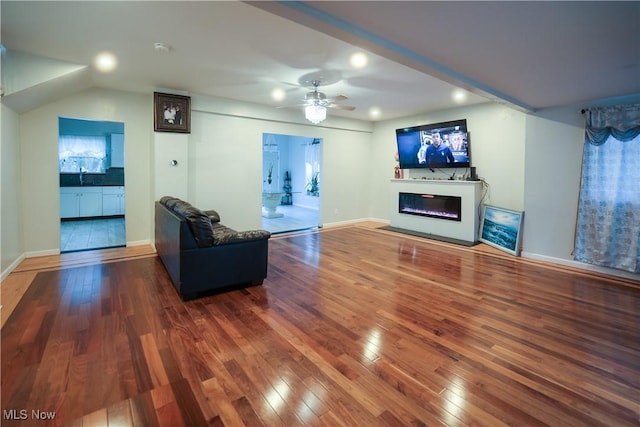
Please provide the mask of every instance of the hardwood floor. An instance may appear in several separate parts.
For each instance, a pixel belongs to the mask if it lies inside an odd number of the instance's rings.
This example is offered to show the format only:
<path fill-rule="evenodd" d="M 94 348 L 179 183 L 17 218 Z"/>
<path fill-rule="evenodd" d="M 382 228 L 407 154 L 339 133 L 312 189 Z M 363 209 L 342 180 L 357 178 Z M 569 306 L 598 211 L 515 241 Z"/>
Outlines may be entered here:
<path fill-rule="evenodd" d="M 137 426 L 258 426 L 388 426 L 412 425 L 487 426 L 637 426 L 640 421 L 640 284 L 510 257 L 484 245 L 466 248 L 361 226 L 273 237 L 270 242 L 269 274 L 263 285 L 186 302 L 180 301 L 158 257 L 147 254 L 105 262 L 53 265 L 51 260 L 42 271 L 27 268 L 9 275 L 32 274 L 32 279 L 2 329 L 2 425 Z"/>
<path fill-rule="evenodd" d="M 13 311 L 38 272 L 55 269 L 67 268 L 75 266 L 89 265 L 99 263 L 105 263 L 147 256 L 155 256 L 155 252 L 150 245 L 138 246 L 98 250 L 29 258 L 23 260 L 2 283 L 0 296 L 1 300 L 1 325 L 3 326 Z"/>

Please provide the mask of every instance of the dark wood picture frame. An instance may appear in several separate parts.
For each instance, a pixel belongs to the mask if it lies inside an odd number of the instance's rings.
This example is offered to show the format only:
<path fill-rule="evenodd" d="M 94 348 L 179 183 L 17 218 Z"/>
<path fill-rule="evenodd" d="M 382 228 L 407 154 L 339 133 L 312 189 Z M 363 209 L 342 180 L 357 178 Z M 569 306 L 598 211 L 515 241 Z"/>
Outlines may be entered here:
<path fill-rule="evenodd" d="M 191 98 L 188 96 L 177 95 L 164 93 L 154 92 L 154 131 L 159 132 L 190 133 L 191 129 Z"/>

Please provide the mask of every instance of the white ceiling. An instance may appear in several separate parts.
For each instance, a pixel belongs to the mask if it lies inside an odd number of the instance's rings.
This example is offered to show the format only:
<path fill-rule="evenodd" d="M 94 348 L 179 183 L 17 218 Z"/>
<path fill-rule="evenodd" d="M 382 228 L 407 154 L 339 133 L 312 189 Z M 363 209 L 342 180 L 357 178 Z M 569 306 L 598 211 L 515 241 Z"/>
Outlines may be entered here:
<path fill-rule="evenodd" d="M 526 111 L 640 94 L 640 2 L 512 2 L 352 1 L 294 2 L 180 1 L 42 2 L 1 0 L 1 43 L 11 52 L 21 52 L 87 67 L 63 78 L 58 75 L 32 87 L 11 92 L 11 82 L 2 81 L 6 103 L 20 105 L 22 110 L 33 108 L 38 103 L 92 86 L 147 93 L 162 89 L 193 94 L 203 94 L 275 106 L 281 105 L 270 98 L 271 90 L 279 86 L 287 91 L 286 105 L 299 103 L 306 91 L 300 85 L 319 76 L 326 84 L 320 89 L 329 96 L 344 94 L 350 98 L 341 104 L 356 106 L 355 112 L 330 110 L 335 115 L 370 121 L 369 108 L 380 107 L 382 120 L 454 107 L 451 92 L 460 86 L 470 92 L 467 103 L 498 101 Z M 119 67 L 111 74 L 99 74 L 91 65 L 95 54 L 106 49 L 118 55 Z M 349 65 L 349 56 L 358 50 L 369 53 L 369 66 L 358 70 Z M 171 46 L 169 52 L 159 53 L 152 48 L 157 41 Z"/>

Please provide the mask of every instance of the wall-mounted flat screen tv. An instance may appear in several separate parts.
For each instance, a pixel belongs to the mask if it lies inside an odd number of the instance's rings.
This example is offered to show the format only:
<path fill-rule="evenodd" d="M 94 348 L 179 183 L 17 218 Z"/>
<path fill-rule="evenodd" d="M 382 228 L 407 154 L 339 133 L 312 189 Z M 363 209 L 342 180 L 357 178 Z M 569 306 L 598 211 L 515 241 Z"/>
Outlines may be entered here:
<path fill-rule="evenodd" d="M 423 168 L 461 168 L 470 167 L 471 163 L 469 136 L 466 119 L 423 125 L 413 127 L 397 129 L 396 134 L 399 163 L 401 169 Z"/>

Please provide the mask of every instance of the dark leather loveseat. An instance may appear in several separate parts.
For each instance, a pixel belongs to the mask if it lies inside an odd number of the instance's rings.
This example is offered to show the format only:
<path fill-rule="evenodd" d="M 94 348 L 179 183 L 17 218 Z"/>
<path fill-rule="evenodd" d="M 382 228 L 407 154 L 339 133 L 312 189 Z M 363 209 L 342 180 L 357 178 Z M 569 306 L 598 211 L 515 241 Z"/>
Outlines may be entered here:
<path fill-rule="evenodd" d="M 267 275 L 268 247 L 269 231 L 257 230 L 237 232 L 221 224 L 219 214 L 213 210 L 203 211 L 178 198 L 166 196 L 155 202 L 155 247 L 171 278 L 172 282 L 182 299 L 190 299 L 208 292 L 261 284 Z"/>

